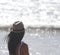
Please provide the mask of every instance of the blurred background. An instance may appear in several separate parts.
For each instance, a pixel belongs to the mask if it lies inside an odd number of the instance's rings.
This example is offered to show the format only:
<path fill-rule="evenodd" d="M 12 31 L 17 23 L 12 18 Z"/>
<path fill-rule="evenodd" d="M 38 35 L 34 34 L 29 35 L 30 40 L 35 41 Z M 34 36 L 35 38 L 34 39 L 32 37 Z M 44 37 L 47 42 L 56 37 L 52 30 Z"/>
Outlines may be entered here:
<path fill-rule="evenodd" d="M 15 21 L 22 21 L 24 24 L 26 30 L 24 39 L 22 40 L 27 43 L 29 47 L 29 54 L 32 55 L 60 55 L 60 0 L 0 0 L 0 55 L 9 55 L 7 47 L 6 38 L 9 33 L 9 29 Z"/>

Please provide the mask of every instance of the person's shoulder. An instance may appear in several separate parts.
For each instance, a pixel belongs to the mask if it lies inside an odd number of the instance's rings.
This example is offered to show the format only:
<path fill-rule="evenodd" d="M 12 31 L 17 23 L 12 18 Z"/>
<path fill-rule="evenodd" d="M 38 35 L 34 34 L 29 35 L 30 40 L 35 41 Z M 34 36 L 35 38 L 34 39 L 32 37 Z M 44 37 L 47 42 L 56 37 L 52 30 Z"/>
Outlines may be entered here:
<path fill-rule="evenodd" d="M 22 54 L 20 55 L 29 55 L 28 45 L 24 42 L 23 43 L 21 49 Z"/>
<path fill-rule="evenodd" d="M 22 44 L 21 49 L 28 50 L 28 44 L 24 42 L 22 42 Z"/>
<path fill-rule="evenodd" d="M 22 46 L 27 47 L 28 47 L 27 43 L 23 42 L 22 41 Z"/>

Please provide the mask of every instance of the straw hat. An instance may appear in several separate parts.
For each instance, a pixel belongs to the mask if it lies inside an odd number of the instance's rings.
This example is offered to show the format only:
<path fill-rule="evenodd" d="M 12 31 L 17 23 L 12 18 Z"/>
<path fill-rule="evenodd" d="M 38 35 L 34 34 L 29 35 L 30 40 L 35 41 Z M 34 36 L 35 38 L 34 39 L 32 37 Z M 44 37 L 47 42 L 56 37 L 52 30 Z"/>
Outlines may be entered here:
<path fill-rule="evenodd" d="M 23 23 L 21 21 L 18 21 L 14 22 L 12 27 L 11 30 L 11 31 L 16 32 L 21 32 L 25 31 Z"/>

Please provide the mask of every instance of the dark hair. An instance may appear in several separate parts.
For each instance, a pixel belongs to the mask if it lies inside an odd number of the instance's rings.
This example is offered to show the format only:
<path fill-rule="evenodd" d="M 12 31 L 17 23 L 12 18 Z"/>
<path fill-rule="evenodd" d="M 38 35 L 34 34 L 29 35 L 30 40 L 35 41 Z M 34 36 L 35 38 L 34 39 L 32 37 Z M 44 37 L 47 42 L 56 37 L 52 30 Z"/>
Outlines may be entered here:
<path fill-rule="evenodd" d="M 11 31 L 8 36 L 8 47 L 9 53 L 15 55 L 16 47 L 17 47 L 20 42 L 21 44 L 21 41 L 24 35 L 25 31 L 23 32 L 16 32 L 18 33 L 14 32 Z"/>

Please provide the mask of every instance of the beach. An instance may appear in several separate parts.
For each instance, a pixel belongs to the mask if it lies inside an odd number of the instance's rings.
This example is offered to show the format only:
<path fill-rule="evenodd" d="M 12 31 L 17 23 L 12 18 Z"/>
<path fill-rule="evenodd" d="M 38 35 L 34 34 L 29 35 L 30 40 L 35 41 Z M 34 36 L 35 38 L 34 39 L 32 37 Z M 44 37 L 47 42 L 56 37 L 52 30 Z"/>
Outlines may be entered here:
<path fill-rule="evenodd" d="M 52 29 L 54 30 L 50 29 L 32 29 L 30 28 L 26 30 L 25 35 L 22 41 L 23 41 L 28 44 L 29 50 L 29 54 L 32 55 L 60 55 L 60 30 L 58 30 Z M 5 31 L 0 31 L 0 55 L 8 55 L 9 53 L 8 52 L 7 43 L 5 41 L 5 37 L 7 36 L 9 32 Z"/>
<path fill-rule="evenodd" d="M 9 55 L 8 49 L 7 46 L 6 38 L 9 33 L 8 29 L 9 31 L 9 29 L 15 21 L 22 21 L 24 24 L 24 28 L 25 26 L 26 30 L 24 37 L 22 41 L 26 42 L 28 44 L 29 50 L 29 55 L 60 55 L 60 1 L 58 0 L 1 0 L 0 3 L 0 55 Z"/>

